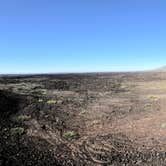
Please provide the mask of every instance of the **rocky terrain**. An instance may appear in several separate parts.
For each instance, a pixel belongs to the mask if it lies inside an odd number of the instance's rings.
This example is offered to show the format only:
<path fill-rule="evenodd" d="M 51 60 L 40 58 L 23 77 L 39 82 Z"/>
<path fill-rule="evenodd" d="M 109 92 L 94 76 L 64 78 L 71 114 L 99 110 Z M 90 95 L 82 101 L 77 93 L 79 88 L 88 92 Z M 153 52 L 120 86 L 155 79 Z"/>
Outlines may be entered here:
<path fill-rule="evenodd" d="M 0 77 L 0 165 L 5 166 L 49 166 L 53 165 L 64 166 L 120 166 L 124 165 L 129 166 L 157 166 L 166 165 L 166 72 L 146 72 L 144 73 L 104 73 L 82 74 L 39 75 L 3 76 Z"/>

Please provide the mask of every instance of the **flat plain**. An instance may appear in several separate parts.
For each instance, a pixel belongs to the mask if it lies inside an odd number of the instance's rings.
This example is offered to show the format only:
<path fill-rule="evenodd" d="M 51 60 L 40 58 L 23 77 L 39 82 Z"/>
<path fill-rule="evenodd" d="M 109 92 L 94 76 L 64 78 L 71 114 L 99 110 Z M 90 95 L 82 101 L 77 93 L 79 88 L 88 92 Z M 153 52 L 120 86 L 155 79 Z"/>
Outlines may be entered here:
<path fill-rule="evenodd" d="M 49 166 L 53 165 L 66 166 L 120 166 L 124 165 L 131 166 L 157 166 L 166 165 L 166 72 L 136 72 L 134 73 L 98 73 L 76 74 L 19 75 L 3 76 L 0 77 L 0 165 L 5 166 Z"/>

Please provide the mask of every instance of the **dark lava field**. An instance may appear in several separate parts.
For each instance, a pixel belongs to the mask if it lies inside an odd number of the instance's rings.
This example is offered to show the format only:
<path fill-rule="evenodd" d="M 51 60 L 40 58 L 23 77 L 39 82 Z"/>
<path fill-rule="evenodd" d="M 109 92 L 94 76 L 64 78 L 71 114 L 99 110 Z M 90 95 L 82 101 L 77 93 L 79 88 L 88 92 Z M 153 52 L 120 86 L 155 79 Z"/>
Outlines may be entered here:
<path fill-rule="evenodd" d="M 0 166 L 166 166 L 166 72 L 143 72 L 141 73 L 100 73 L 78 74 L 34 75 L 4 75 L 0 76 Z"/>

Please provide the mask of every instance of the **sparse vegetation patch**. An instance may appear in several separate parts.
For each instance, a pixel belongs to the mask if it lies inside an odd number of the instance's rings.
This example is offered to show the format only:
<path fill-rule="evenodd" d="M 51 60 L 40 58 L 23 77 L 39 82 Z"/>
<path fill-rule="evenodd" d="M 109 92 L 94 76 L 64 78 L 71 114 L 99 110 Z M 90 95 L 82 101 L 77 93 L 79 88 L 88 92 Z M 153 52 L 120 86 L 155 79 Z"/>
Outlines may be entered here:
<path fill-rule="evenodd" d="M 54 166 L 74 166 L 72 165 L 86 166 L 104 166 L 113 165 L 117 166 L 126 165 L 136 165 L 140 166 L 145 165 L 149 166 L 154 165 L 166 165 L 165 155 L 166 149 L 165 143 L 166 133 L 166 125 L 165 121 L 166 117 L 165 105 L 166 101 L 166 96 L 165 92 L 155 86 L 160 87 L 162 79 L 162 85 L 166 85 L 166 74 L 140 73 L 96 73 L 92 74 L 80 74 L 32 76 L 10 77 L 0 77 L 0 165 L 4 165 L 8 166 L 13 165 L 22 166 L 29 165 L 33 166 L 37 165 Z"/>
<path fill-rule="evenodd" d="M 73 131 L 68 131 L 64 133 L 63 136 L 65 139 L 70 141 L 76 138 L 77 138 L 77 133 Z"/>
<path fill-rule="evenodd" d="M 55 100 L 49 100 L 48 99 L 47 104 L 56 104 L 58 102 Z"/>
<path fill-rule="evenodd" d="M 16 122 L 23 122 L 31 119 L 31 116 L 29 115 L 20 115 L 14 118 Z"/>
<path fill-rule="evenodd" d="M 14 137 L 23 135 L 25 131 L 24 128 L 20 127 L 14 127 L 16 128 L 11 128 L 10 131 L 11 136 L 15 136 Z"/>

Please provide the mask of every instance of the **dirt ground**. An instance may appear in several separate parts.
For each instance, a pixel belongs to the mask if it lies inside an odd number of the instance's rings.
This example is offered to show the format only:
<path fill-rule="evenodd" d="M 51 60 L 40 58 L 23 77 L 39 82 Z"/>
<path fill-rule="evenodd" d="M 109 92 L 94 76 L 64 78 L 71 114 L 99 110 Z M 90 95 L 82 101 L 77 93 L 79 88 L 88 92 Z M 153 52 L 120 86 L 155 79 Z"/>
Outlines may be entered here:
<path fill-rule="evenodd" d="M 162 166 L 166 165 L 166 73 L 162 72 L 147 72 L 145 73 L 107 73 L 48 75 L 0 76 L 0 166 L 69 166 Z"/>

